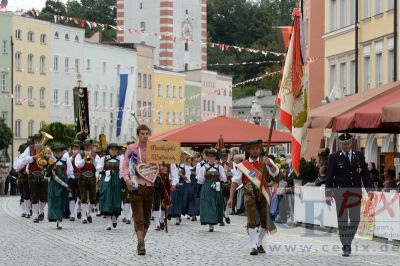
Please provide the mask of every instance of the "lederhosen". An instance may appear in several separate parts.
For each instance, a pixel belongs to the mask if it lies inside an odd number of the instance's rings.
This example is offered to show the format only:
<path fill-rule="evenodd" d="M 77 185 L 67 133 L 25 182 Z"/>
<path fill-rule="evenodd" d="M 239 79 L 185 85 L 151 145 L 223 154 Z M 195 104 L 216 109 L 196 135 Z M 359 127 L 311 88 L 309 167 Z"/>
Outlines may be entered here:
<path fill-rule="evenodd" d="M 247 228 L 254 228 L 260 225 L 263 229 L 267 228 L 267 214 L 269 218 L 269 213 L 267 213 L 267 207 L 269 211 L 266 200 L 263 196 L 260 197 L 259 193 L 259 189 L 253 183 L 249 181 L 247 177 L 243 174 L 242 180 L 244 187 L 244 202 L 246 211 L 247 221 Z M 250 163 L 257 169 L 262 173 L 262 165 L 258 160 L 257 162 Z M 259 215 L 259 221 L 257 221 L 257 212 Z"/>
<path fill-rule="evenodd" d="M 32 204 L 35 204 L 39 202 L 39 201 L 43 202 L 47 202 L 48 192 L 48 184 L 47 180 L 45 180 L 43 175 L 42 170 L 37 164 L 36 160 L 33 161 L 33 162 L 28 165 L 29 174 L 28 179 L 29 184 L 29 188 Z M 32 147 L 30 147 L 30 155 L 32 156 L 36 155 L 36 149 Z"/>
<path fill-rule="evenodd" d="M 80 169 L 80 174 L 79 181 L 78 181 L 81 199 L 81 203 L 85 204 L 89 202 L 88 201 L 87 195 L 89 192 L 89 200 L 91 204 L 95 204 L 96 202 L 96 178 L 95 174 L 96 170 L 94 164 L 92 163 L 86 163 L 85 161 L 85 165 Z"/>

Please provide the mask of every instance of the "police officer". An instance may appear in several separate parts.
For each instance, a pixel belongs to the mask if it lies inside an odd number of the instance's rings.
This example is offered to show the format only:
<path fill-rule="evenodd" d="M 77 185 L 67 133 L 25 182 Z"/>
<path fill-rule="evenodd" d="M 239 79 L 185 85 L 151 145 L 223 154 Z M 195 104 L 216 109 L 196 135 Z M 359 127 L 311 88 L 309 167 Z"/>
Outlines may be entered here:
<path fill-rule="evenodd" d="M 347 133 L 345 133 L 339 136 L 339 146 L 340 150 L 334 153 L 329 156 L 326 183 L 326 189 L 325 193 L 326 201 L 330 206 L 335 199 L 338 223 L 339 235 L 342 246 L 342 256 L 349 256 L 351 253 L 351 245 L 358 227 L 360 219 L 360 213 L 362 194 L 362 185 L 370 193 L 372 185 L 368 168 L 363 155 L 361 152 L 352 150 L 352 144 L 353 136 Z M 372 200 L 373 194 L 369 193 Z"/>

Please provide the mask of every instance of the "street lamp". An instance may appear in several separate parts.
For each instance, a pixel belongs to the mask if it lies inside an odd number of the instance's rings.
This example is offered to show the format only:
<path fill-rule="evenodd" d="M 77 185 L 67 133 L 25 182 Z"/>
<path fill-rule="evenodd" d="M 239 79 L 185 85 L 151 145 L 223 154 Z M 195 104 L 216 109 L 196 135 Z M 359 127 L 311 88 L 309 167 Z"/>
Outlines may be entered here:
<path fill-rule="evenodd" d="M 263 115 L 262 108 L 258 101 L 258 98 L 256 98 L 256 99 L 252 101 L 252 106 L 250 112 L 251 117 L 252 115 L 253 120 L 256 125 L 260 125 Z"/>

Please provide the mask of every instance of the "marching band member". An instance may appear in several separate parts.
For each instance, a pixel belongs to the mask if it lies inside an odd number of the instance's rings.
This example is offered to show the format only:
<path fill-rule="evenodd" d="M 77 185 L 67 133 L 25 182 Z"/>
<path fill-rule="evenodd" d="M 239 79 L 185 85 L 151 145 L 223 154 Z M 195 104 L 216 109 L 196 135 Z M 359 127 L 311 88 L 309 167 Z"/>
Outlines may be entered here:
<path fill-rule="evenodd" d="M 170 176 L 171 184 L 176 187 L 176 191 L 172 192 L 171 196 L 172 200 L 172 207 L 168 209 L 168 217 L 176 218 L 176 225 L 179 225 L 181 222 L 181 215 L 183 212 L 184 199 L 183 198 L 185 191 L 184 183 L 190 183 L 190 174 L 191 174 L 189 166 L 184 163 L 183 156 L 181 156 L 182 164 L 171 164 L 170 169 L 171 173 Z"/>
<path fill-rule="evenodd" d="M 78 140 L 74 140 L 71 147 L 71 151 L 72 155 L 70 158 L 74 171 L 74 179 L 69 179 L 69 186 L 71 190 L 71 192 L 69 192 L 69 205 L 70 217 L 70 221 L 75 221 L 75 207 L 77 203 L 79 200 L 79 192 L 78 183 L 80 175 L 80 169 L 76 167 L 75 163 L 75 159 L 78 153 L 80 153 L 82 157 L 81 146 L 82 142 Z M 80 213 L 79 211 L 78 214 Z"/>
<path fill-rule="evenodd" d="M 120 148 L 118 144 L 114 143 L 110 143 L 107 147 L 107 154 L 101 158 L 96 168 L 97 171 L 96 176 L 100 176 L 99 206 L 101 215 L 107 216 L 107 225 L 106 230 L 111 230 L 111 226 L 116 228 L 117 224 L 117 218 L 121 213 L 121 192 L 122 194 L 121 183 L 120 170 L 122 170 L 122 164 L 123 162 L 118 154 Z"/>
<path fill-rule="evenodd" d="M 17 185 L 20 192 L 21 217 L 30 218 L 30 197 L 28 179 L 28 175 L 26 171 L 26 167 L 21 167 L 19 161 L 22 154 L 27 147 L 28 143 L 27 144 L 23 144 L 19 146 L 18 150 L 20 154 L 14 160 L 13 165 L 14 169 L 18 172 L 18 176 Z M 30 143 L 32 143 L 31 140 Z"/>
<path fill-rule="evenodd" d="M 125 182 L 122 182 L 122 205 L 123 203 L 122 210 L 123 217 L 122 222 L 123 222 L 127 224 L 131 224 L 132 213 L 130 193 L 127 187 Z M 134 143 L 135 142 L 127 142 L 127 144 L 122 146 L 120 150 L 120 161 L 124 161 L 125 154 L 127 146 Z"/>
<path fill-rule="evenodd" d="M 57 222 L 56 227 L 58 229 L 62 229 L 62 220 L 64 215 L 68 200 L 68 192 L 66 188 L 60 185 L 54 178 L 57 177 L 67 186 L 70 179 L 74 179 L 74 170 L 71 161 L 67 152 L 65 152 L 66 146 L 60 143 L 54 143 L 52 146 L 53 154 L 55 158 L 55 165 L 53 171 L 53 175 L 48 183 L 48 220 L 51 222 Z"/>
<path fill-rule="evenodd" d="M 32 136 L 33 144 L 25 149 L 24 153 L 20 156 L 19 162 L 21 169 L 26 166 L 27 166 L 29 174 L 28 178 L 30 193 L 32 204 L 32 214 L 34 218 L 33 222 L 38 223 L 44 219 L 44 209 L 47 201 L 48 183 L 45 179 L 41 169 L 38 164 L 37 159 L 39 158 L 38 149 L 41 145 L 42 133 L 37 133 Z"/>
<path fill-rule="evenodd" d="M 230 191 L 230 197 L 228 203 L 228 207 L 232 209 L 233 197 L 237 188 L 242 182 L 244 186 L 244 201 L 247 218 L 247 228 L 250 239 L 251 249 L 250 255 L 257 255 L 260 253 L 266 253 L 262 245 L 262 241 L 267 231 L 277 230 L 270 217 L 269 212 L 269 207 L 265 198 L 266 197 L 260 197 L 259 188 L 254 185 L 250 179 L 255 178 L 249 174 L 258 171 L 258 179 L 260 180 L 262 172 L 263 164 L 266 164 L 267 169 L 272 177 L 279 175 L 279 169 L 270 158 L 261 158 L 261 152 L 263 141 L 261 140 L 254 140 L 256 141 L 251 141 L 242 145 L 242 149 L 248 153 L 251 156 L 241 164 L 240 163 L 232 179 L 232 183 Z M 259 213 L 261 227 L 258 236 L 256 231 L 257 223 L 256 218 Z M 250 166 L 244 167 L 250 171 L 245 171 L 246 175 L 240 167 L 240 166 L 245 164 Z M 254 167 L 256 169 L 248 169 L 250 167 Z M 250 176 L 246 176 L 247 173 Z"/>
<path fill-rule="evenodd" d="M 96 177 L 95 175 L 96 171 L 96 167 L 100 160 L 99 156 L 93 152 L 93 140 L 88 139 L 83 142 L 84 148 L 84 155 L 83 159 L 80 153 L 77 154 L 75 158 L 75 166 L 80 169 L 79 187 L 81 198 L 81 205 L 83 218 L 81 223 L 87 224 L 88 222 L 92 223 L 91 211 L 92 207 L 96 204 Z M 90 205 L 88 205 L 88 193 L 89 195 L 89 199 Z"/>
<path fill-rule="evenodd" d="M 190 182 L 188 186 L 188 209 L 187 214 L 191 216 L 191 221 L 196 221 L 197 219 L 196 215 L 199 215 L 199 201 L 197 196 L 198 194 L 198 185 L 196 177 L 196 169 L 197 169 L 196 165 L 200 162 L 200 158 L 194 157 L 192 157 L 191 160 L 190 172 L 191 172 L 190 178 Z"/>
<path fill-rule="evenodd" d="M 225 212 L 224 213 L 225 222 L 230 225 L 230 219 L 229 214 L 231 213 L 232 209 L 227 206 L 226 206 L 229 199 L 229 195 L 231 183 L 232 174 L 230 165 L 231 165 L 229 161 L 228 160 L 229 154 L 229 150 L 227 149 L 223 149 L 220 153 L 221 157 L 220 164 L 224 169 L 227 177 L 227 182 L 222 183 L 222 191 L 224 207 Z M 220 225 L 224 225 L 223 221 Z"/>
<path fill-rule="evenodd" d="M 222 182 L 226 182 L 226 177 L 225 172 L 222 166 L 218 165 L 216 161 L 216 157 L 218 152 L 213 147 L 205 151 L 208 161 L 200 170 L 198 177 L 198 181 L 202 186 L 201 194 L 200 199 L 200 221 L 202 225 L 209 224 L 209 232 L 213 232 L 214 228 L 214 225 L 223 222 L 223 202 L 220 183 Z"/>

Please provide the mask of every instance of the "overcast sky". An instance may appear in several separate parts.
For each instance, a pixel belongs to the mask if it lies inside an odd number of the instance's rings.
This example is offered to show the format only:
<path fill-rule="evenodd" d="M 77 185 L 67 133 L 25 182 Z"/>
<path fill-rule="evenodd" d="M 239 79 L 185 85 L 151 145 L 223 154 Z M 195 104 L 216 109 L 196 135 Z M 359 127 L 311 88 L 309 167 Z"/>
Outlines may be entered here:
<path fill-rule="evenodd" d="M 8 0 L 8 4 L 7 9 L 12 10 L 14 10 L 18 8 L 21 9 L 31 9 L 33 8 L 37 10 L 38 9 L 42 9 L 45 5 L 46 0 Z M 60 0 L 65 3 L 68 1 L 66 0 Z"/>

